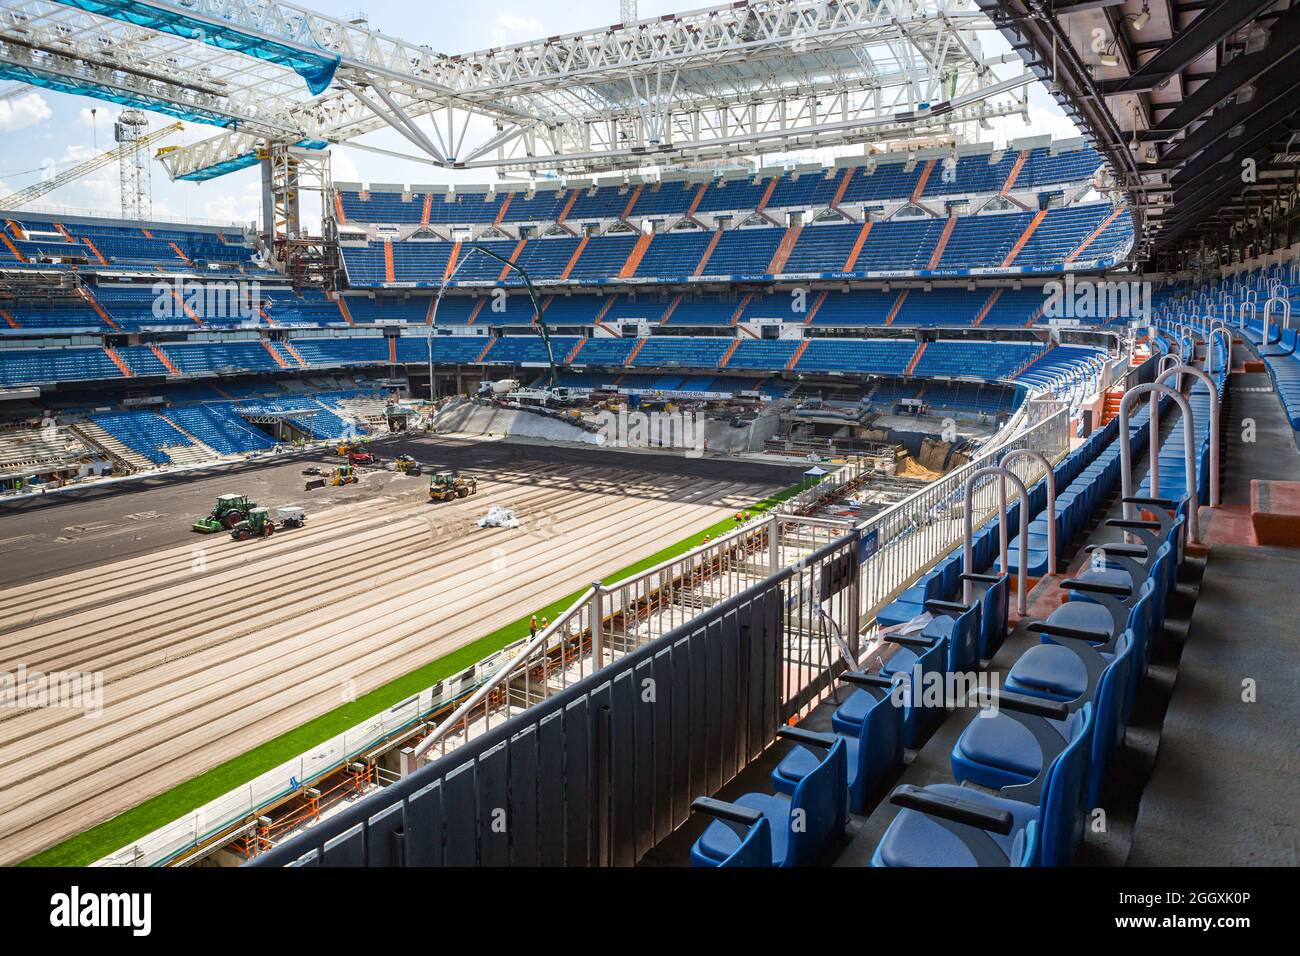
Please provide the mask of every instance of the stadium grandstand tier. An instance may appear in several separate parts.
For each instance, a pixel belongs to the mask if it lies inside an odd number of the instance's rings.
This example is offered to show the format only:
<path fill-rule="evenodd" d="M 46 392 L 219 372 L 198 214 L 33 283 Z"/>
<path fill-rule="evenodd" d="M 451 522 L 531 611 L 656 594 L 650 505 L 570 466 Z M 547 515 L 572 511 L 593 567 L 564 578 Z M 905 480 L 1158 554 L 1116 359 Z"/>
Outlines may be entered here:
<path fill-rule="evenodd" d="M 668 179 L 643 185 L 604 185 L 582 188 L 539 188 L 531 194 L 525 185 L 500 184 L 490 193 L 482 186 L 428 193 L 415 186 L 409 193 L 398 187 L 372 187 L 366 190 L 355 184 L 339 184 L 338 193 L 346 222 L 393 225 L 436 224 L 472 225 L 555 222 L 573 199 L 564 221 L 579 223 L 717 212 L 746 213 L 756 211 L 771 186 L 764 210 L 797 210 L 830 205 L 843 184 L 840 204 L 910 200 L 930 160 L 910 161 L 905 157 L 885 157 L 872 164 L 861 163 L 828 170 L 759 171 L 741 178 L 731 174 L 701 179 Z M 1064 144 L 1064 148 L 1038 146 L 1027 149 L 1013 187 L 1028 192 L 1090 181 L 1102 164 L 1102 157 L 1088 146 Z M 927 177 L 922 198 L 1000 193 L 1019 158 L 1019 151 L 989 149 L 961 156 L 948 176 L 941 170 Z"/>
<path fill-rule="evenodd" d="M 947 217 L 921 215 L 873 221 L 862 244 L 863 224 L 827 222 L 789 228 L 768 224 L 709 230 L 675 230 L 638 234 L 626 230 L 577 238 L 564 235 L 522 239 L 483 238 L 468 242 L 425 238 L 342 243 L 340 249 L 351 287 L 433 287 L 445 284 L 522 286 L 524 280 L 490 256 L 472 256 L 471 249 L 479 245 L 505 258 L 515 257 L 536 284 L 616 284 L 622 279 L 664 283 L 792 277 L 835 278 L 891 275 L 944 276 L 1003 273 L 1014 274 L 1059 272 L 1086 241 L 1088 262 L 1105 267 L 1123 257 L 1131 244 L 1132 230 L 1115 225 L 1128 217 L 1107 202 L 1044 209 L 1041 213 L 1000 211 L 957 216 L 950 231 Z M 1104 221 L 1110 224 L 1099 236 L 1093 234 Z M 391 276 L 385 259 L 392 253 Z"/>
<path fill-rule="evenodd" d="M 0 267 L 75 269 L 79 272 L 216 273 L 235 275 L 271 275 L 269 267 L 254 255 L 255 250 L 239 228 L 195 227 L 150 223 L 134 225 L 73 216 L 56 219 L 44 214 L 20 213 L 4 222 L 5 243 L 0 246 Z"/>

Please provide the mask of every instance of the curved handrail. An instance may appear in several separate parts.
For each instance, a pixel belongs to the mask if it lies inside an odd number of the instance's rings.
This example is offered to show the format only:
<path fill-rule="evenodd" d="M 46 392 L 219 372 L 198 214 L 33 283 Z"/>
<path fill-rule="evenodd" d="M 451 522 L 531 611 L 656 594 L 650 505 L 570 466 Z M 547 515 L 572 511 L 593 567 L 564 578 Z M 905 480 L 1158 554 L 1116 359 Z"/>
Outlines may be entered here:
<path fill-rule="evenodd" d="M 1269 336 L 1270 328 L 1271 308 L 1275 302 L 1282 304 L 1284 316 L 1285 330 L 1290 330 L 1291 309 L 1290 300 L 1277 297 L 1271 297 L 1266 301 L 1263 311 L 1263 324 L 1261 346 L 1268 346 L 1281 342 L 1283 333 L 1279 332 L 1279 338 L 1276 343 L 1270 340 Z"/>
<path fill-rule="evenodd" d="M 1199 542 L 1198 500 L 1196 484 L 1194 414 L 1188 401 L 1182 394 L 1166 384 L 1153 382 L 1140 384 L 1130 389 L 1121 400 L 1119 411 L 1119 438 L 1120 444 L 1122 497 L 1126 499 L 1133 497 L 1132 453 L 1129 440 L 1129 406 L 1133 400 L 1143 394 L 1154 392 L 1171 397 L 1175 400 L 1183 416 L 1186 478 L 1190 502 L 1188 520 L 1190 540 L 1194 543 Z M 1133 506 L 1126 501 L 1122 507 L 1125 518 L 1132 518 Z M 1152 473 L 1156 476 L 1159 466 L 1159 454 L 1151 462 Z M 1158 430 L 1158 419 L 1148 423 L 1151 429 Z"/>
<path fill-rule="evenodd" d="M 963 569 L 966 574 L 974 574 L 972 505 L 975 481 L 982 477 L 996 475 L 1001 478 L 998 484 L 999 522 L 999 551 L 1001 565 L 1005 572 L 1008 566 L 1008 541 L 1006 491 L 1006 483 L 1008 479 L 1015 485 L 1020 497 L 1020 539 L 1017 579 L 1017 612 L 1023 615 L 1027 613 L 1026 572 L 1028 561 L 1028 522 L 1029 500 L 1027 490 L 1022 480 L 1007 468 L 999 466 L 986 466 L 975 471 L 967 477 L 964 494 L 964 509 Z M 973 586 L 971 580 L 964 580 L 963 585 L 963 603 L 970 604 L 973 597 Z"/>
<path fill-rule="evenodd" d="M 1169 377 L 1177 375 L 1181 383 L 1181 375 L 1186 373 L 1203 383 L 1207 388 L 1211 397 L 1210 410 L 1210 476 L 1210 507 L 1218 507 L 1220 502 L 1219 493 L 1219 435 L 1220 405 L 1217 385 L 1208 373 L 1201 369 L 1189 365 L 1172 368 L 1159 373 L 1155 380 L 1155 384 L 1164 384 Z M 1153 469 L 1153 492 L 1155 487 L 1155 472 L 1159 469 Z"/>
<path fill-rule="evenodd" d="M 1257 310 L 1255 305 L 1255 301 L 1252 297 L 1251 299 L 1246 299 L 1239 304 L 1238 311 L 1238 329 L 1244 331 L 1247 329 L 1246 312 L 1248 308 L 1250 312 L 1250 322 L 1253 323 L 1257 315 Z"/>
<path fill-rule="evenodd" d="M 1011 449 L 1004 454 L 999 463 L 1000 467 L 1009 468 L 1009 461 L 1019 458 L 1028 458 L 1038 463 L 1044 470 L 1046 479 L 1048 524 L 1048 541 L 1049 559 L 1048 574 L 1057 573 L 1056 524 L 1055 520 L 1056 484 L 1056 477 L 1050 462 L 1039 452 L 1027 448 Z"/>

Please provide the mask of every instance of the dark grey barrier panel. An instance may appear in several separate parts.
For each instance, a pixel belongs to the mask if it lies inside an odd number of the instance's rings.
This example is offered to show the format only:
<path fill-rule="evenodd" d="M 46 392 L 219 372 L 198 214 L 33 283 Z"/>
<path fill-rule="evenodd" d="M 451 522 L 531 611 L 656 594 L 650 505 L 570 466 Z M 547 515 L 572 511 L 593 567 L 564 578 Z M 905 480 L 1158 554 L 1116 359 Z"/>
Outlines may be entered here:
<path fill-rule="evenodd" d="M 323 866 L 630 865 L 687 818 L 692 798 L 717 791 L 774 740 L 782 711 L 783 583 L 790 574 L 783 572 L 701 614 L 697 619 L 527 710 L 433 763 L 250 861 L 248 866 Z"/>

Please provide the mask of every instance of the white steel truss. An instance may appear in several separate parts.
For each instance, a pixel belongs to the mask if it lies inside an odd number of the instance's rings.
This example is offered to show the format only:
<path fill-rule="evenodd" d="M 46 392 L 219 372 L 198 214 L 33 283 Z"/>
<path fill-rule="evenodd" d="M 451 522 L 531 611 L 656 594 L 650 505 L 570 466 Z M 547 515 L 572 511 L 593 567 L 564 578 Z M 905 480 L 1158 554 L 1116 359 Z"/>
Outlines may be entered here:
<path fill-rule="evenodd" d="M 977 37 L 992 26 L 970 0 L 755 0 L 454 56 L 276 0 L 145 0 L 139 7 L 234 31 L 290 53 L 339 60 L 332 86 L 314 98 L 288 65 L 82 11 L 73 0 L 6 0 L 7 14 L 0 21 L 0 65 L 36 62 L 57 77 L 147 92 L 153 102 L 228 127 L 227 131 L 162 157 L 171 177 L 196 177 L 254 155 L 269 142 L 345 142 L 388 126 L 398 131 L 435 166 L 588 172 L 809 147 L 841 145 L 942 130 L 964 140 L 963 125 L 1023 111 L 1028 73 L 1016 83 L 999 83 Z"/>

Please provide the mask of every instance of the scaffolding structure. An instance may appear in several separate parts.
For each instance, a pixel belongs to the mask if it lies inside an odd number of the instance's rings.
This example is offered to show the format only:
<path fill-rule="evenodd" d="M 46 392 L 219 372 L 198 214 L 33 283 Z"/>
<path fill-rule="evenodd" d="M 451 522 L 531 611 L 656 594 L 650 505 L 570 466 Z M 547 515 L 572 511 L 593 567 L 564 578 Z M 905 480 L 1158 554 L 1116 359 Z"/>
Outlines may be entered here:
<path fill-rule="evenodd" d="M 114 138 L 121 148 L 118 156 L 121 211 L 123 219 L 130 221 L 143 221 L 152 217 L 152 197 L 151 176 L 147 146 L 149 142 L 148 119 L 144 112 L 136 109 L 126 109 L 119 115 L 114 125 Z"/>

